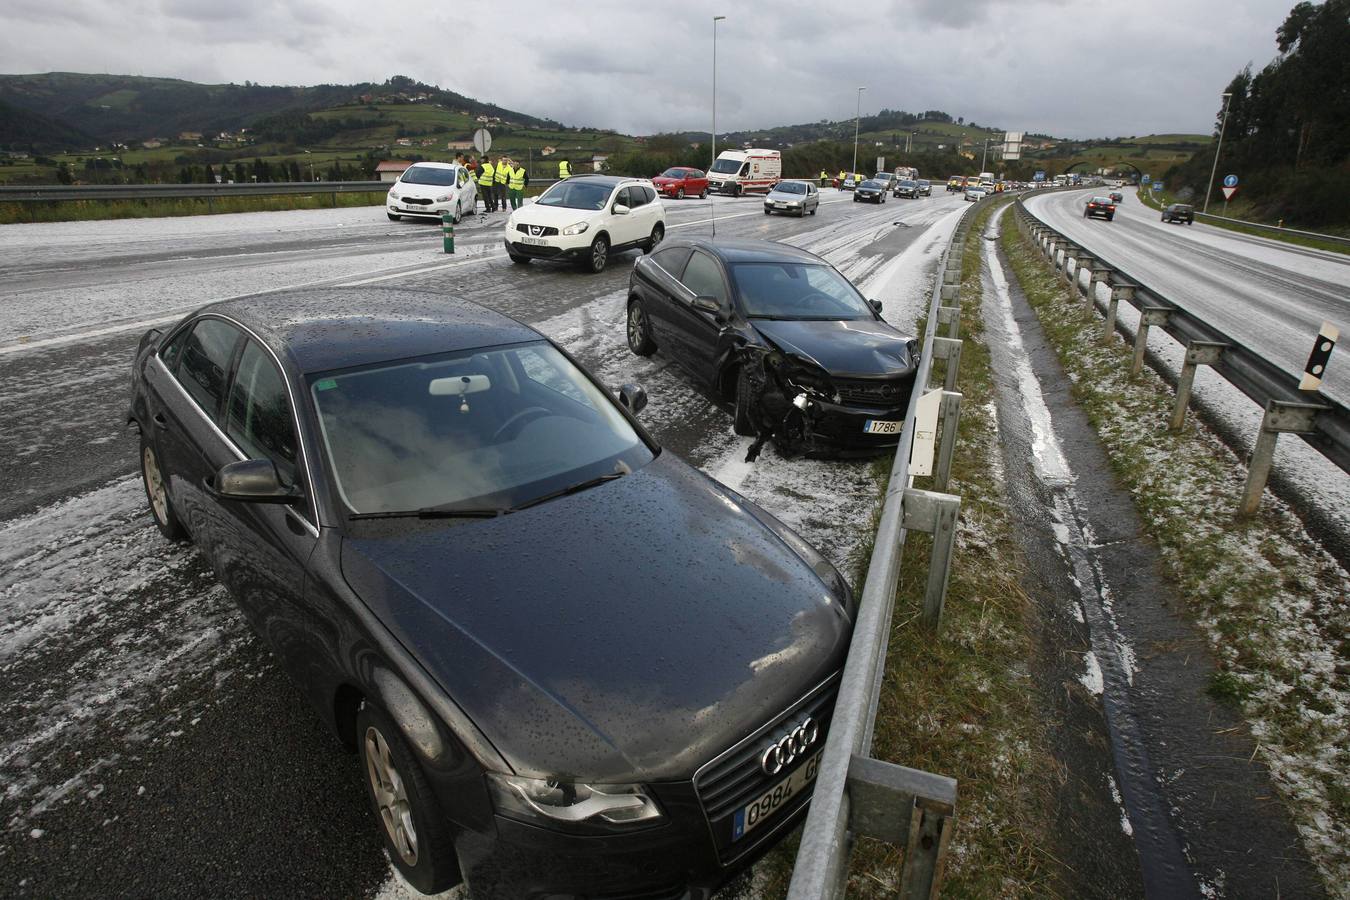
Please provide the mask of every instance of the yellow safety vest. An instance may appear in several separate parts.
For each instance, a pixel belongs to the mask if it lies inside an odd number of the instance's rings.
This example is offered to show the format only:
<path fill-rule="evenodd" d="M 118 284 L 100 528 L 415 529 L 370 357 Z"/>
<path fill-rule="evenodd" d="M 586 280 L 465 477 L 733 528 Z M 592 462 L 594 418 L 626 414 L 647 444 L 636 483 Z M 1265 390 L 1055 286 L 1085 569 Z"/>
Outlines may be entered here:
<path fill-rule="evenodd" d="M 821 179 L 819 180 L 825 180 L 827 177 L 827 173 L 823 170 L 821 170 L 819 178 Z"/>
<path fill-rule="evenodd" d="M 484 163 L 480 165 L 480 172 L 478 180 L 479 185 L 490 186 L 494 178 L 494 166 L 490 163 Z"/>
<path fill-rule="evenodd" d="M 519 191 L 524 189 L 525 185 L 526 170 L 522 167 L 516 167 L 509 173 L 509 189 Z"/>
<path fill-rule="evenodd" d="M 570 163 L 566 160 L 559 161 L 559 177 L 563 179 L 570 177 Z"/>
<path fill-rule="evenodd" d="M 846 173 L 842 170 L 841 169 L 838 176 L 841 181 L 843 181 L 846 177 Z"/>
<path fill-rule="evenodd" d="M 495 179 L 497 183 L 503 185 L 507 184 L 509 176 L 509 170 L 507 166 L 499 161 L 498 165 L 495 172 Z"/>

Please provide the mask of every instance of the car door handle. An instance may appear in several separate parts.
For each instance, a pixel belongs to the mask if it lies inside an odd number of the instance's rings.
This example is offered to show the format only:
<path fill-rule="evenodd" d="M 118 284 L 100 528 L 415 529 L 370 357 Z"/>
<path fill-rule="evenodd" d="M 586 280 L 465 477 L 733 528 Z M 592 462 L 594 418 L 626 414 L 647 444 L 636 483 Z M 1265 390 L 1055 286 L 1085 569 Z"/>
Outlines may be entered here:
<path fill-rule="evenodd" d="M 168 426 L 168 422 L 162 413 L 157 413 L 152 416 L 152 421 L 156 427 L 162 430 L 167 430 Z"/>

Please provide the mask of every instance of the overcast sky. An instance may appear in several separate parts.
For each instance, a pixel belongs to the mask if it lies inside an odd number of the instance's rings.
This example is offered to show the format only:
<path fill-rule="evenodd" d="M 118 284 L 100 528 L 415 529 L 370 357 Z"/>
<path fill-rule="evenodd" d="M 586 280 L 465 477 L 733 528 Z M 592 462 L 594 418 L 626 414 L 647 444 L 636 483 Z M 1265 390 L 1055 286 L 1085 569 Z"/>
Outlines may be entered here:
<path fill-rule="evenodd" d="M 1250 60 L 1258 69 L 1275 55 L 1274 34 L 1295 0 L 1133 0 L 895 0 L 847 22 L 825 13 L 833 4 L 797 2 L 634 2 L 630 0 L 496 0 L 486 3 L 385 4 L 360 0 L 4 0 L 4 28 L 0 30 L 0 65 L 7 74 L 67 71 L 168 76 L 203 82 L 286 84 L 378 82 L 398 73 L 537 116 L 634 133 L 709 128 L 711 115 L 712 15 L 728 16 L 718 27 L 718 132 L 853 117 L 857 86 L 866 86 L 862 111 L 940 109 L 984 125 L 1073 137 L 1209 131 L 1227 80 Z"/>

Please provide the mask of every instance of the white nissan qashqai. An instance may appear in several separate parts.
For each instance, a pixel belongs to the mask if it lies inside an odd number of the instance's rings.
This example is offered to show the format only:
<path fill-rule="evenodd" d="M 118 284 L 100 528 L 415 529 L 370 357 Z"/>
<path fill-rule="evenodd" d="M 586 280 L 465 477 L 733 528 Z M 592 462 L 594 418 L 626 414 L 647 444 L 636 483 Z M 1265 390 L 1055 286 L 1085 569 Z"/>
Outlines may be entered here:
<path fill-rule="evenodd" d="M 599 273 L 605 268 L 610 253 L 636 248 L 649 253 L 665 236 L 664 208 L 653 185 L 648 180 L 596 174 L 572 176 L 553 185 L 534 202 L 515 210 L 505 224 L 504 245 L 513 262 L 524 264 L 536 259 L 576 261 L 591 272 Z"/>
<path fill-rule="evenodd" d="M 473 215 L 477 198 L 476 186 L 469 172 L 458 163 L 420 162 L 407 168 L 389 190 L 387 198 L 387 213 L 390 220 L 398 221 L 402 216 L 426 216 L 440 219 L 446 210 L 452 210 L 456 224 L 464 215 Z"/>

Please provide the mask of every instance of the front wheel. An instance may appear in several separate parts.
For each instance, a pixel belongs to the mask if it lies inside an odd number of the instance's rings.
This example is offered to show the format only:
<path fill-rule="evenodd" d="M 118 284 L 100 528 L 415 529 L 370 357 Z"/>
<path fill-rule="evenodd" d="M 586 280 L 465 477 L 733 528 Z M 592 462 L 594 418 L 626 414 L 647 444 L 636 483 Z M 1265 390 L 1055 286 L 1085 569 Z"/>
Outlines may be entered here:
<path fill-rule="evenodd" d="M 738 371 L 737 376 L 733 424 L 733 430 L 737 435 L 753 437 L 757 435 L 751 408 L 751 387 L 749 377 L 743 365 Z"/>
<path fill-rule="evenodd" d="M 629 303 L 627 315 L 627 339 L 630 350 L 636 355 L 648 357 L 659 348 L 651 335 L 650 323 L 638 301 L 634 300 Z"/>
<path fill-rule="evenodd" d="M 367 793 L 380 826 L 389 858 L 408 882 L 424 893 L 436 893 L 447 889 L 461 879 L 450 826 L 423 774 L 397 727 L 385 713 L 368 702 L 363 702 L 357 714 L 357 741 L 366 778 Z"/>
<path fill-rule="evenodd" d="M 816 215 L 818 209 L 818 205 L 810 209 L 810 213 L 812 216 Z"/>
<path fill-rule="evenodd" d="M 397 214 L 391 213 L 387 213 L 388 219 L 391 221 L 401 221 L 401 216 Z"/>
<path fill-rule="evenodd" d="M 741 192 L 741 187 L 739 183 L 732 184 L 731 195 L 734 197 L 738 197 Z"/>
<path fill-rule="evenodd" d="M 700 200 L 705 200 L 708 196 L 708 190 L 705 186 L 702 190 L 698 196 Z"/>
<path fill-rule="evenodd" d="M 597 274 L 603 272 L 607 264 L 609 247 L 607 239 L 603 236 L 597 236 L 591 245 L 589 255 L 586 260 L 585 267 L 590 271 Z"/>
<path fill-rule="evenodd" d="M 189 535 L 175 513 L 168 491 L 168 482 L 161 468 L 159 458 L 154 446 L 146 437 L 142 436 L 141 445 L 142 481 L 153 518 L 157 527 L 163 536 L 172 541 L 185 541 Z"/>

